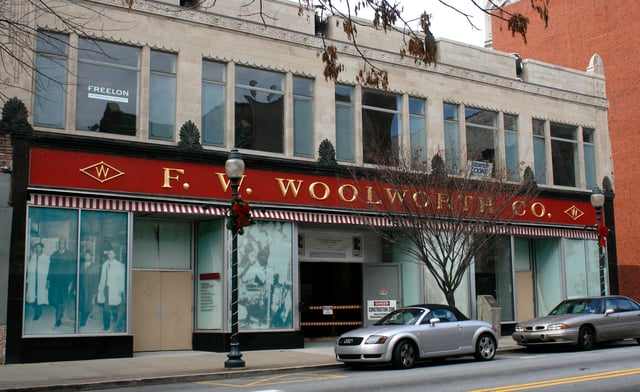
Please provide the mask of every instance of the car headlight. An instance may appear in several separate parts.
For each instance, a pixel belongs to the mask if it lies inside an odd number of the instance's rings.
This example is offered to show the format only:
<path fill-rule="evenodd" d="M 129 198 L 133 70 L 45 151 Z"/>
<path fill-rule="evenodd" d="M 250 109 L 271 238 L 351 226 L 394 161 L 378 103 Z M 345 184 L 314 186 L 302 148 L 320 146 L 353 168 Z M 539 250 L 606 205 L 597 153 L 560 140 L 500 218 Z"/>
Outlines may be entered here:
<path fill-rule="evenodd" d="M 570 327 L 566 324 L 562 323 L 555 323 L 557 324 L 553 324 L 549 325 L 547 329 L 550 330 L 558 330 L 567 329 Z"/>
<path fill-rule="evenodd" d="M 522 332 L 524 331 L 524 327 L 519 325 L 516 325 L 514 330 L 516 331 L 514 332 Z"/>
<path fill-rule="evenodd" d="M 387 336 L 379 335 L 371 335 L 366 339 L 365 344 L 383 344 L 387 341 L 388 337 Z"/>

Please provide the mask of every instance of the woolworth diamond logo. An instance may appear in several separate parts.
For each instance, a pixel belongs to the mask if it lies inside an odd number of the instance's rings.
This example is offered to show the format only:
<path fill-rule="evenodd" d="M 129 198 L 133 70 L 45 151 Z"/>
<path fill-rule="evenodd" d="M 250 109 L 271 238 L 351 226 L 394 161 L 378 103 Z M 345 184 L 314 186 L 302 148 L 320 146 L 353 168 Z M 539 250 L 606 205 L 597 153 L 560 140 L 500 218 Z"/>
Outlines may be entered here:
<path fill-rule="evenodd" d="M 124 172 L 110 165 L 103 161 L 83 168 L 79 171 L 98 181 L 102 183 L 112 180 L 117 177 L 121 176 L 125 174 Z"/>
<path fill-rule="evenodd" d="M 579 218 L 584 215 L 584 212 L 582 211 L 574 205 L 573 205 L 564 211 L 565 215 L 566 214 L 575 221 Z"/>

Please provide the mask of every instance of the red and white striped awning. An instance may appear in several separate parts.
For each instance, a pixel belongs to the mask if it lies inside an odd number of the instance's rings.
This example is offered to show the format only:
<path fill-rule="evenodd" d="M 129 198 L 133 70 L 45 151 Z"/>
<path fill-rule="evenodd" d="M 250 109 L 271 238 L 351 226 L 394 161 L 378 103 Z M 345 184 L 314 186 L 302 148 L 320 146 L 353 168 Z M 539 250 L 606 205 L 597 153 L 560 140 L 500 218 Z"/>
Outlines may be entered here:
<path fill-rule="evenodd" d="M 208 205 L 174 202 L 116 199 L 94 197 L 32 193 L 28 204 L 35 206 L 41 206 L 134 212 L 187 214 L 221 216 L 226 216 L 227 208 Z M 367 225 L 382 227 L 393 227 L 392 222 L 385 218 L 377 216 L 367 216 L 320 212 L 291 211 L 262 208 L 255 208 L 251 210 L 252 216 L 257 219 L 279 220 L 300 222 L 334 224 Z M 589 239 L 597 239 L 597 234 L 595 230 L 516 225 L 495 226 L 495 231 L 500 234 L 530 237 L 559 237 Z"/>
<path fill-rule="evenodd" d="M 190 214 L 219 215 L 224 215 L 226 210 L 222 208 L 193 204 L 169 202 L 117 199 L 113 199 L 93 197 L 41 194 L 31 194 L 29 203 L 38 206 L 43 206 L 105 210 L 135 212 L 179 213 Z"/>
<path fill-rule="evenodd" d="M 118 199 L 112 199 L 96 197 L 43 194 L 31 194 L 29 204 L 36 206 L 93 209 L 132 212 L 163 213 L 192 214 L 223 216 L 227 213 L 228 208 L 199 204 L 194 204 L 174 202 L 150 201 Z M 251 209 L 252 216 L 257 219 L 261 219 L 295 221 L 315 223 L 389 226 L 387 220 L 380 217 L 366 217 L 333 213 L 326 213 L 280 210 L 260 208 Z"/>

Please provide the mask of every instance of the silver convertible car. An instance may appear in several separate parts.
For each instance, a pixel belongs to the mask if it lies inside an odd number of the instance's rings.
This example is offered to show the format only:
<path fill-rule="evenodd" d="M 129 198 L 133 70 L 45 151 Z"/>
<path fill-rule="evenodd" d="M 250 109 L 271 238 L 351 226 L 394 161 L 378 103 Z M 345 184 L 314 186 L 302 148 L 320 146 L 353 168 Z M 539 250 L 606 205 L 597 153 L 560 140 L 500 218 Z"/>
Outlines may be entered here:
<path fill-rule="evenodd" d="M 391 363 L 394 367 L 404 369 L 413 367 L 417 361 L 425 359 L 474 355 L 476 359 L 484 361 L 493 359 L 496 353 L 498 340 L 494 327 L 489 323 L 477 320 L 470 320 L 454 307 L 432 304 L 425 304 L 405 307 L 393 311 L 371 326 L 357 329 L 342 334 L 337 340 L 334 348 L 337 361 L 353 367 L 369 364 Z"/>
<path fill-rule="evenodd" d="M 640 343 L 640 304 L 629 298 L 622 296 L 599 296 L 568 299 L 559 303 L 548 315 L 516 324 L 512 337 L 519 345 L 528 346 L 547 344 L 564 344 L 575 345 L 584 350 L 590 350 L 599 342 L 627 339 L 632 338 Z"/>

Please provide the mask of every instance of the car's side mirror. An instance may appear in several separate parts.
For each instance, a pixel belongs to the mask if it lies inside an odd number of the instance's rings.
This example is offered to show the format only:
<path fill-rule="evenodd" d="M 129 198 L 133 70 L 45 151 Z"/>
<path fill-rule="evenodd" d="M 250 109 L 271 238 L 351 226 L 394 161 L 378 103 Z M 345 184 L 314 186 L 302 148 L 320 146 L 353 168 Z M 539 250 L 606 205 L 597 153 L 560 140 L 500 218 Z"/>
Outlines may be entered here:
<path fill-rule="evenodd" d="M 610 314 L 611 314 L 615 313 L 614 309 L 606 309 L 604 313 L 606 317 L 607 316 Z"/>
<path fill-rule="evenodd" d="M 439 323 L 442 321 L 438 318 L 431 318 L 429 321 L 432 326 L 433 326 L 437 323 Z"/>

